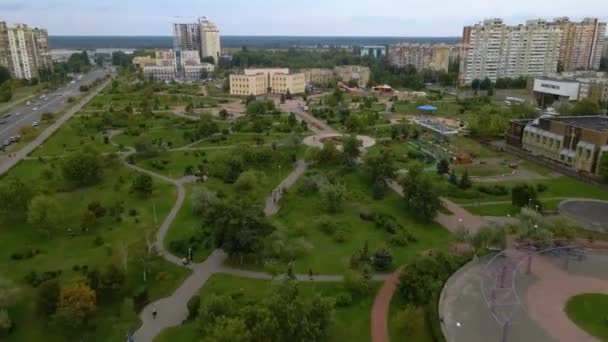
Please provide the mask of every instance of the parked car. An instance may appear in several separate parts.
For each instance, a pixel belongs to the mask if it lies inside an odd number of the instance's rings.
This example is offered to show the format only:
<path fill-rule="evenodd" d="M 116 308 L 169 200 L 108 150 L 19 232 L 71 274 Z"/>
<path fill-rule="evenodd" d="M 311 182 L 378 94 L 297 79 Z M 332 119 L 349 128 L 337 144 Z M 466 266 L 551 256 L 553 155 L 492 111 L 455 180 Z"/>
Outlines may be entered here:
<path fill-rule="evenodd" d="M 34 121 L 32 124 L 33 127 L 36 127 L 40 124 L 36 121 Z"/>
<path fill-rule="evenodd" d="M 32 109 L 33 111 L 37 111 L 38 109 L 38 107 L 33 107 Z"/>
<path fill-rule="evenodd" d="M 31 104 L 30 100 L 29 102 L 28 100 L 26 103 L 26 106 L 30 106 Z"/>
<path fill-rule="evenodd" d="M 15 116 L 20 116 L 21 114 L 22 113 L 19 112 L 15 113 Z"/>

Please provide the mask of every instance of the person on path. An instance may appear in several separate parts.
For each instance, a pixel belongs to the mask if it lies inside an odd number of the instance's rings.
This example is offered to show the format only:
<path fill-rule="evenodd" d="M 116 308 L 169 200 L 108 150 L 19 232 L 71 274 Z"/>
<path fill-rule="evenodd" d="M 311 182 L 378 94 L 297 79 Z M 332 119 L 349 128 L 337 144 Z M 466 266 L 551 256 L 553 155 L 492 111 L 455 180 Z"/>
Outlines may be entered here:
<path fill-rule="evenodd" d="M 157 308 L 154 306 L 153 305 L 152 314 L 152 315 L 154 319 L 157 317 L 158 311 L 157 313 Z"/>
<path fill-rule="evenodd" d="M 309 268 L 309 278 L 311 281 L 314 280 L 313 277 L 314 274 L 312 268 Z"/>

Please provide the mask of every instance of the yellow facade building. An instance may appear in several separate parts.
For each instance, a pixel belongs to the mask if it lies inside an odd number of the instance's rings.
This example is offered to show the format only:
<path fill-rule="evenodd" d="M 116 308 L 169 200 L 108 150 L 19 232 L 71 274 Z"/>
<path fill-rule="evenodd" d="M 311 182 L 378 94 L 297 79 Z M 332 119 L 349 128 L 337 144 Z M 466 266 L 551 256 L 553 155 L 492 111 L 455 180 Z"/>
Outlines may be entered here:
<path fill-rule="evenodd" d="M 304 73 L 289 74 L 289 69 L 282 68 L 280 69 L 245 69 L 243 74 L 233 75 L 230 76 L 230 91 L 231 95 L 244 96 L 254 95 L 255 96 L 271 93 L 276 93 L 283 94 L 288 92 L 292 94 L 304 93 L 306 83 Z"/>

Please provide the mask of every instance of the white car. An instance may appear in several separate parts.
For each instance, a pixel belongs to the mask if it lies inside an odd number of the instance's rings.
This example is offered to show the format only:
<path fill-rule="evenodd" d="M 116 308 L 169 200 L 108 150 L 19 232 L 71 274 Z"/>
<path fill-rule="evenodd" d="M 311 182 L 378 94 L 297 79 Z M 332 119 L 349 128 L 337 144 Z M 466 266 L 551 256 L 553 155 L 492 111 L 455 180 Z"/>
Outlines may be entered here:
<path fill-rule="evenodd" d="M 40 124 L 36 121 L 34 121 L 32 124 L 33 127 L 36 127 Z"/>
<path fill-rule="evenodd" d="M 19 112 L 15 113 L 15 116 L 20 116 L 21 114 L 22 113 Z"/>
<path fill-rule="evenodd" d="M 31 104 L 30 100 L 29 102 L 28 100 L 26 103 L 26 106 L 30 106 Z"/>
<path fill-rule="evenodd" d="M 32 109 L 33 111 L 37 111 L 38 109 L 38 107 L 33 107 Z"/>

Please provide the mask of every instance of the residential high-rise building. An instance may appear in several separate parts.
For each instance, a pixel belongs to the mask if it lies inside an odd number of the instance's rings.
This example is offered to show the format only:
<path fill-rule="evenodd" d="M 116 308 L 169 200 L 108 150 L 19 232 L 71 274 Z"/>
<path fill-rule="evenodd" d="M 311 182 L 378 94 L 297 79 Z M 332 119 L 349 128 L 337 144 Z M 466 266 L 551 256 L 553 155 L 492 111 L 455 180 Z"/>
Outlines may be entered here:
<path fill-rule="evenodd" d="M 201 33 L 202 44 L 201 53 L 202 58 L 211 57 L 213 58 L 216 65 L 219 60 L 221 53 L 220 36 L 220 32 L 217 26 L 213 23 L 205 18 L 202 18 L 199 22 Z"/>
<path fill-rule="evenodd" d="M 199 58 L 212 57 L 215 63 L 217 63 L 220 57 L 221 51 L 220 38 L 220 34 L 219 30 L 215 24 L 205 18 L 201 18 L 197 23 L 182 23 L 173 25 L 173 49 L 176 51 L 198 51 L 199 55 Z"/>
<path fill-rule="evenodd" d="M 401 43 L 399 44 L 389 46 L 389 51 L 388 56 L 390 64 L 396 66 L 403 67 L 407 65 L 412 65 L 418 70 L 429 69 L 437 71 L 448 71 L 450 59 L 450 47 L 445 44 L 419 44 Z"/>
<path fill-rule="evenodd" d="M 178 51 L 202 51 L 202 41 L 200 27 L 198 23 L 181 23 L 177 24 L 173 24 L 173 50 Z"/>
<path fill-rule="evenodd" d="M 551 24 L 562 29 L 562 37 L 560 45 L 560 50 L 559 61 L 565 71 L 584 70 L 597 70 L 599 69 L 606 30 L 606 23 L 602 23 L 596 18 L 586 18 L 581 22 L 571 22 L 567 17 L 558 18 Z"/>
<path fill-rule="evenodd" d="M 52 70 L 52 61 L 48 41 L 48 34 L 46 30 L 37 28 L 31 28 L 24 24 L 17 24 L 13 27 L 8 27 L 5 22 L 0 22 L 0 65 L 7 67 L 12 77 L 23 79 L 39 78 L 39 71 L 43 69 Z"/>
<path fill-rule="evenodd" d="M 387 52 L 386 46 L 361 46 L 360 49 L 360 56 L 366 56 L 370 55 L 376 58 L 380 58 L 386 56 Z"/>
<path fill-rule="evenodd" d="M 473 26 L 466 26 L 463 31 L 460 58 L 460 73 L 459 80 L 461 84 L 468 85 L 475 79 L 483 80 L 487 77 L 494 82 L 498 78 L 515 78 L 521 76 L 552 76 L 557 70 L 562 33 L 562 29 L 543 20 L 532 20 L 523 25 L 508 26 L 500 19 L 489 19 Z"/>
<path fill-rule="evenodd" d="M 189 82 L 195 82 L 207 77 L 205 74 L 211 74 L 214 70 L 214 65 L 209 63 L 201 63 L 198 51 L 192 50 L 175 50 L 156 50 L 154 58 L 149 57 L 134 59 L 134 64 L 137 64 L 143 71 L 146 78 L 151 78 L 158 81 L 168 81 L 179 80 Z"/>

